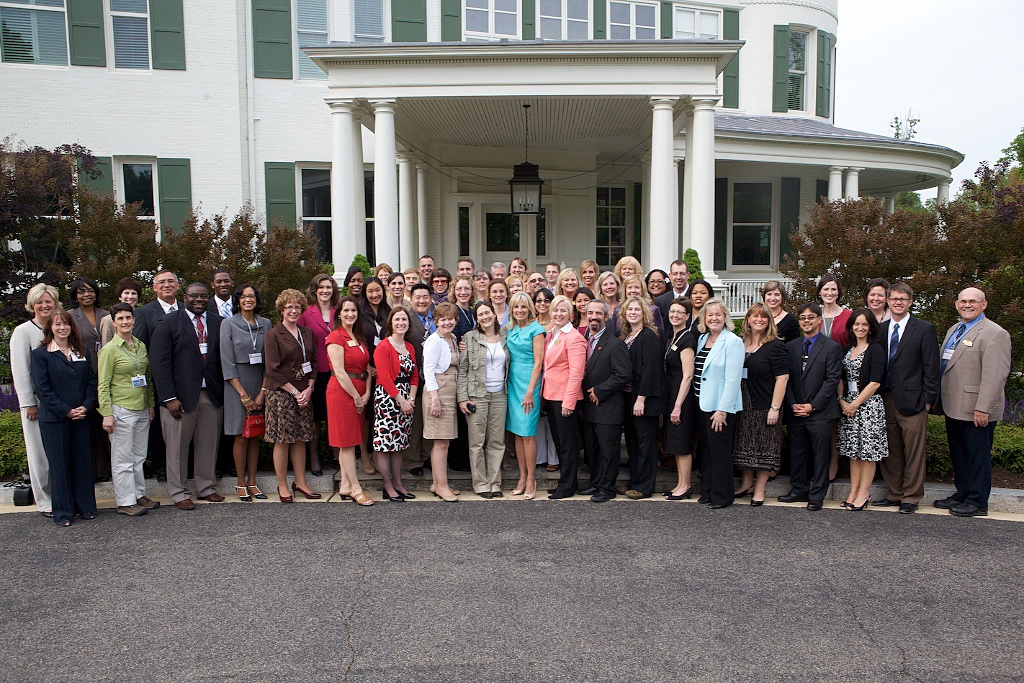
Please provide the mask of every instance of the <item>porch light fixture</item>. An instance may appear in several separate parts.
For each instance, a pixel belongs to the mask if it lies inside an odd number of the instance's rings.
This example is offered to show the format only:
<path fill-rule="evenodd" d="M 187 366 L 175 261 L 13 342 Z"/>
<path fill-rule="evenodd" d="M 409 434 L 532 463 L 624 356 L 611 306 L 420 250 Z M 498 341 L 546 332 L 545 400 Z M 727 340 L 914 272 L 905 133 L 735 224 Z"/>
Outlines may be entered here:
<path fill-rule="evenodd" d="M 528 162 L 529 124 L 529 104 L 523 104 L 525 119 L 525 163 L 515 165 L 513 178 L 509 181 L 511 201 L 511 214 L 516 215 L 539 215 L 541 211 L 541 196 L 543 181 L 538 175 L 539 167 Z"/>

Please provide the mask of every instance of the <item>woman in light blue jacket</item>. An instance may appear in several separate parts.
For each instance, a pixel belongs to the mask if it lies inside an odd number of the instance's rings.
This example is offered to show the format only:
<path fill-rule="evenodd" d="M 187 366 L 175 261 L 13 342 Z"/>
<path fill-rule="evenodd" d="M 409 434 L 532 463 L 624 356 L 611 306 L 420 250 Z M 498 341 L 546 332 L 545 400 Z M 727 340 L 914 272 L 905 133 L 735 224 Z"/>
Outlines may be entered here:
<path fill-rule="evenodd" d="M 699 337 L 694 365 L 693 393 L 698 400 L 698 447 L 701 454 L 701 503 L 709 503 L 710 509 L 726 508 L 734 502 L 733 462 L 732 455 L 733 440 L 742 407 L 741 385 L 745 354 L 743 341 L 731 331 L 733 327 L 729 310 L 720 299 L 712 298 L 703 305 L 698 318 Z"/>

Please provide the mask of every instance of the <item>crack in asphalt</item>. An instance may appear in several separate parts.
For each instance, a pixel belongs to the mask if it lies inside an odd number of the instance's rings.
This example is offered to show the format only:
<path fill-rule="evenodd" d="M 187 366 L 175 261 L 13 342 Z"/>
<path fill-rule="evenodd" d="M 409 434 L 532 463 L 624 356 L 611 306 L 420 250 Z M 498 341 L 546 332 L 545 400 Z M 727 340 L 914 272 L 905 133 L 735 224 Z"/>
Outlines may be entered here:
<path fill-rule="evenodd" d="M 349 606 L 348 613 L 344 620 L 344 626 L 347 645 L 349 649 L 349 660 L 343 678 L 344 683 L 348 683 L 358 655 L 352 626 L 352 622 L 359 603 L 358 596 L 360 596 L 368 574 L 368 566 L 364 564 L 353 592 L 355 597 Z M 370 551 L 371 540 L 375 536 L 370 530 L 371 524 L 367 524 L 367 535 L 362 544 Z"/>

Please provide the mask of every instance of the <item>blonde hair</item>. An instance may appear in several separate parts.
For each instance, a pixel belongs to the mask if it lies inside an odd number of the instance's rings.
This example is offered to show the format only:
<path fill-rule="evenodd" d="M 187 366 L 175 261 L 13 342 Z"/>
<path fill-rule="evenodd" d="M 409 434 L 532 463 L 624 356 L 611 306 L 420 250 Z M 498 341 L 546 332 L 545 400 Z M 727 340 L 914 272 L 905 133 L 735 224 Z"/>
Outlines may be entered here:
<path fill-rule="evenodd" d="M 732 332 L 734 329 L 734 325 L 732 321 L 730 312 L 723 300 L 716 298 L 710 298 L 703 305 L 698 315 L 698 331 L 703 334 L 708 332 L 705 321 L 707 311 L 713 306 L 720 308 L 724 316 L 724 330 Z"/>
<path fill-rule="evenodd" d="M 758 313 L 767 318 L 768 325 L 760 341 L 766 343 L 778 338 L 778 330 L 768 306 L 762 302 L 754 302 L 748 309 L 743 319 L 741 326 L 741 337 L 745 343 L 749 342 L 752 338 L 753 332 L 749 324 L 749 319 L 753 314 Z"/>
<path fill-rule="evenodd" d="M 623 279 L 621 283 L 622 297 L 627 297 L 626 293 L 627 287 L 631 284 L 636 284 L 640 286 L 641 294 L 632 296 L 637 296 L 650 305 L 651 301 L 646 290 L 646 287 L 643 279 L 639 274 L 635 274 Z"/>
<path fill-rule="evenodd" d="M 621 271 L 623 266 L 631 266 L 634 270 L 634 274 L 641 275 L 644 271 L 639 261 L 635 258 L 631 256 L 624 256 L 618 260 L 614 268 L 614 273 L 620 282 L 624 279 Z"/>
<path fill-rule="evenodd" d="M 506 285 L 507 291 L 511 292 L 511 281 L 515 279 L 519 280 L 522 289 L 519 291 L 523 291 L 525 288 L 525 280 L 521 274 L 511 274 L 504 278 Z"/>
<path fill-rule="evenodd" d="M 568 307 L 570 315 L 570 320 L 575 308 L 570 299 L 564 295 L 558 294 L 552 300 L 549 308 L 549 312 L 553 312 L 556 307 L 564 303 Z"/>
<path fill-rule="evenodd" d="M 54 302 L 55 310 L 63 309 L 63 307 L 59 299 L 59 295 L 58 291 L 54 286 L 43 283 L 38 283 L 28 290 L 25 307 L 29 313 L 34 313 L 34 306 L 44 294 L 49 294 Z"/>
<path fill-rule="evenodd" d="M 653 315 L 650 306 L 641 298 L 634 295 L 625 299 L 619 307 L 618 314 L 620 325 L 620 337 L 625 340 L 631 332 L 631 324 L 627 321 L 626 314 L 626 310 L 630 304 L 635 302 L 640 306 L 642 313 L 642 326 L 656 332 L 653 322 Z"/>
<path fill-rule="evenodd" d="M 520 325 L 512 313 L 515 307 L 521 303 L 527 306 L 529 313 L 528 318 L 522 326 L 526 326 L 536 319 L 536 310 L 532 300 L 529 295 L 524 292 L 518 292 L 513 294 L 507 304 L 509 311 L 509 321 L 507 325 L 507 330 Z"/>
<path fill-rule="evenodd" d="M 470 297 L 467 303 L 472 304 L 475 293 L 475 288 L 471 277 L 467 275 L 459 275 L 451 280 L 448 291 L 448 300 L 453 303 L 456 303 L 455 288 L 458 283 L 464 281 L 470 285 Z"/>
<path fill-rule="evenodd" d="M 617 288 L 616 301 L 620 300 L 622 295 L 621 286 L 621 282 L 617 275 L 610 271 L 605 271 L 598 276 L 596 283 L 597 291 L 594 292 L 595 296 L 604 300 L 603 290 L 603 282 L 609 278 L 612 278 L 616 283 Z"/>
<path fill-rule="evenodd" d="M 588 259 L 584 259 L 581 263 L 579 274 L 582 281 L 582 274 L 589 268 L 592 268 L 595 272 L 595 283 L 596 281 L 596 277 L 601 274 L 601 269 L 595 261 Z"/>
<path fill-rule="evenodd" d="M 555 295 L 563 295 L 562 288 L 563 281 L 570 275 L 575 276 L 577 281 L 577 290 L 581 285 L 578 273 L 572 268 L 564 268 L 559 274 L 556 280 L 555 289 Z"/>

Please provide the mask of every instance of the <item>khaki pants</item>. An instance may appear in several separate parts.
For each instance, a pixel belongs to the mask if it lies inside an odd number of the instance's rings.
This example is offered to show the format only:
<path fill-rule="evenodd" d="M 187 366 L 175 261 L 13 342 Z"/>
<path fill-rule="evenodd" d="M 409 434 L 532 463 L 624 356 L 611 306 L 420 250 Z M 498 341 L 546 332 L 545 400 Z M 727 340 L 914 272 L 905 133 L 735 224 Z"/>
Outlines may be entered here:
<path fill-rule="evenodd" d="M 891 394 L 887 391 L 883 397 L 885 409 L 889 455 L 880 462 L 881 473 L 888 487 L 886 496 L 889 500 L 915 504 L 919 504 L 924 494 L 924 482 L 926 470 L 926 446 L 927 412 L 923 411 L 915 415 L 905 416 L 896 409 Z"/>
<path fill-rule="evenodd" d="M 478 493 L 501 491 L 502 463 L 505 448 L 504 437 L 506 416 L 508 401 L 506 392 L 503 388 L 500 392 L 488 393 L 482 398 L 476 398 L 469 400 L 476 405 L 476 412 L 466 415 L 468 430 L 469 453 L 473 490 Z"/>
<path fill-rule="evenodd" d="M 166 445 L 167 461 L 166 468 L 168 492 L 175 503 L 192 497 L 187 482 L 189 444 L 194 442 L 194 477 L 198 495 L 205 496 L 215 491 L 216 483 L 215 466 L 222 422 L 222 409 L 213 405 L 207 391 L 202 390 L 196 410 L 184 414 L 180 420 L 176 420 L 167 408 L 162 406 L 160 410 L 161 427 Z"/>
<path fill-rule="evenodd" d="M 109 434 L 111 449 L 111 464 L 112 478 L 117 506 L 130 506 L 135 504 L 139 498 L 147 495 L 143 467 L 147 453 L 150 424 L 149 409 L 131 410 L 123 408 L 115 404 L 112 408 L 115 425 L 113 433 Z"/>

